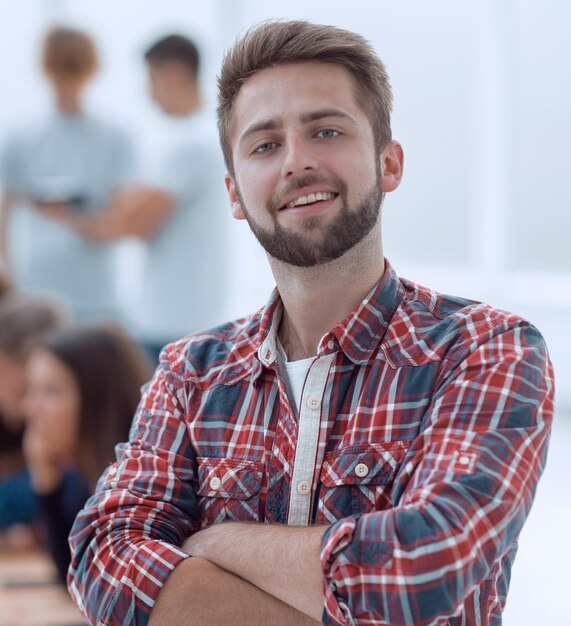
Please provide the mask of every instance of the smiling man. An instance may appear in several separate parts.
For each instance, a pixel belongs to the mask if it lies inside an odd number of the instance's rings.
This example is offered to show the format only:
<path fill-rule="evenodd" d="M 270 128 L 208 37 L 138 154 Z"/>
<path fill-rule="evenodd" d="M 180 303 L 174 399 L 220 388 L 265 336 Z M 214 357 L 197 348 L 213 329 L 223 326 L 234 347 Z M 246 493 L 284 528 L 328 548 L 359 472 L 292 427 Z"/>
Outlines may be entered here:
<path fill-rule="evenodd" d="M 544 465 L 553 409 L 552 373 L 544 342 L 535 328 L 521 318 L 475 302 L 442 295 L 398 277 L 382 253 L 380 213 L 384 195 L 400 186 L 404 152 L 390 131 L 391 91 L 383 64 L 363 37 L 337 28 L 295 21 L 263 23 L 242 37 L 224 59 L 219 82 L 219 133 L 228 171 L 225 180 L 234 217 L 246 220 L 267 253 L 277 286 L 266 307 L 247 318 L 184 339 L 167 347 L 136 415 L 129 442 L 119 447 L 117 462 L 107 470 L 72 531 L 73 561 L 69 579 L 70 591 L 91 624 L 216 625 L 362 624 L 479 626 L 500 624 L 519 533 L 527 515 Z"/>

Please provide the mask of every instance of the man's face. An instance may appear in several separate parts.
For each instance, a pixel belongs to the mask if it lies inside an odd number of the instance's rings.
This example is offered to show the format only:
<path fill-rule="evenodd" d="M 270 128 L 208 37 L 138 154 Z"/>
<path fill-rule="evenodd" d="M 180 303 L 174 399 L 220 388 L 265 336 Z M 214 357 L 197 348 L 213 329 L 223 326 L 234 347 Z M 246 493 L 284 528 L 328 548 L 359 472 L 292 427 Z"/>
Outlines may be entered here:
<path fill-rule="evenodd" d="M 173 113 L 173 102 L 180 87 L 180 69 L 175 62 L 163 61 L 155 63 L 153 62 L 147 65 L 148 72 L 149 92 L 152 99 L 155 103 L 164 113 L 168 115 Z"/>
<path fill-rule="evenodd" d="M 360 241 L 377 223 L 382 197 L 380 161 L 375 151 L 372 128 L 367 116 L 355 99 L 355 87 L 351 75 L 341 66 L 312 62 L 280 66 L 260 71 L 247 81 L 239 92 L 234 109 L 232 147 L 235 172 L 234 178 L 227 177 L 227 184 L 235 217 L 247 219 L 255 235 L 270 255 L 286 263 L 298 266 L 314 266 L 339 257 Z"/>

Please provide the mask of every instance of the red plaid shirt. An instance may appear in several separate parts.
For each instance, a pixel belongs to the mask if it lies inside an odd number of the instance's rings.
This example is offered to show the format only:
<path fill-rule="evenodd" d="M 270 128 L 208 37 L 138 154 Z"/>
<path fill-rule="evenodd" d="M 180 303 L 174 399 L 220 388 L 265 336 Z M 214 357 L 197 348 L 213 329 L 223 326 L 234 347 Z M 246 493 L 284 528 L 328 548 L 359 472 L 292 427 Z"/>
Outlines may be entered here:
<path fill-rule="evenodd" d="M 397 277 L 389 265 L 381 282 L 358 308 L 322 338 L 303 393 L 299 420 L 293 411 L 276 360 L 276 333 L 282 303 L 275 293 L 266 308 L 246 319 L 170 344 L 144 394 L 127 443 L 118 447 L 118 461 L 105 472 L 95 493 L 77 519 L 71 537 L 73 557 L 69 578 L 70 591 L 91 624 L 144 625 L 165 579 L 185 556 L 180 543 L 198 529 L 225 520 L 330 525 L 323 539 L 321 555 L 325 595 L 324 624 L 458 625 L 500 625 L 518 536 L 530 508 L 545 461 L 553 407 L 552 373 L 544 342 L 536 329 L 521 318 L 477 303 L 441 295 Z"/>

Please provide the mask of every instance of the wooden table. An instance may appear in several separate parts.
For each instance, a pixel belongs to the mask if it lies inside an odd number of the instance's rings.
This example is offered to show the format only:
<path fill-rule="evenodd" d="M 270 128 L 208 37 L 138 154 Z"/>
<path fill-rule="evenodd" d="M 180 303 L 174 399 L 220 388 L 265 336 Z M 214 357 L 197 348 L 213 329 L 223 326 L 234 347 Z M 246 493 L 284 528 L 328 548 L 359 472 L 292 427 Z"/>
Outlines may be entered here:
<path fill-rule="evenodd" d="M 69 597 L 67 590 L 57 581 L 56 572 L 47 554 L 36 551 L 22 553 L 8 552 L 4 553 L 0 552 L 0 626 L 84 626 L 85 622 Z"/>

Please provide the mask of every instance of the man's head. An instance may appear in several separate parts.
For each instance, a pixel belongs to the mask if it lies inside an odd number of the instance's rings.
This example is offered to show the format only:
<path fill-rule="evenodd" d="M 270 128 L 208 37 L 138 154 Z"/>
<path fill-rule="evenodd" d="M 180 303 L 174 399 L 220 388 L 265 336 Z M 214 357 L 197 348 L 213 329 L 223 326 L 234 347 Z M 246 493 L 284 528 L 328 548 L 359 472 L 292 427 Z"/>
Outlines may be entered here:
<path fill-rule="evenodd" d="M 80 89 L 98 70 L 98 60 L 95 46 L 91 38 L 83 32 L 75 29 L 64 27 L 53 27 L 47 33 L 44 39 L 42 54 L 42 67 L 49 80 L 59 88 L 70 89 Z"/>
<path fill-rule="evenodd" d="M 164 113 L 176 116 L 189 113 L 187 101 L 196 97 L 198 93 L 198 75 L 200 59 L 198 49 L 192 41 L 184 36 L 174 34 L 165 37 L 153 44 L 145 53 L 145 58 L 148 68 L 151 97 Z"/>
<path fill-rule="evenodd" d="M 36 345 L 46 334 L 63 325 L 65 318 L 60 311 L 52 302 L 13 294 L 3 297 L 0 303 L 0 412 L 8 427 L 17 430 L 21 423 L 20 405 L 25 387 L 25 366 L 29 355 Z"/>
<path fill-rule="evenodd" d="M 233 175 L 234 167 L 232 153 L 233 113 L 236 99 L 242 87 L 253 75 L 262 70 L 282 65 L 310 62 L 317 62 L 340 66 L 346 69 L 353 79 L 356 99 L 366 113 L 373 129 L 375 144 L 379 153 L 391 139 L 390 119 L 392 107 L 392 93 L 385 66 L 376 54 L 368 41 L 358 34 L 335 27 L 309 23 L 305 21 L 267 21 L 249 30 L 231 49 L 224 58 L 218 82 L 219 91 L 218 102 L 218 121 L 221 144 L 228 172 Z"/>
<path fill-rule="evenodd" d="M 391 94 L 384 67 L 367 42 L 359 36 L 333 27 L 319 26 L 303 22 L 265 23 L 246 34 L 226 56 L 219 81 L 219 129 L 229 173 L 226 180 L 234 216 L 248 221 L 255 235 L 271 257 L 287 264 L 302 267 L 315 266 L 337 259 L 353 248 L 375 229 L 372 238 L 380 244 L 380 209 L 384 192 L 398 187 L 402 170 L 402 151 L 399 144 L 391 140 L 390 122 Z"/>

